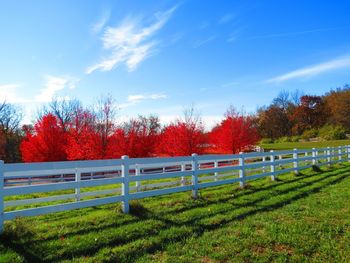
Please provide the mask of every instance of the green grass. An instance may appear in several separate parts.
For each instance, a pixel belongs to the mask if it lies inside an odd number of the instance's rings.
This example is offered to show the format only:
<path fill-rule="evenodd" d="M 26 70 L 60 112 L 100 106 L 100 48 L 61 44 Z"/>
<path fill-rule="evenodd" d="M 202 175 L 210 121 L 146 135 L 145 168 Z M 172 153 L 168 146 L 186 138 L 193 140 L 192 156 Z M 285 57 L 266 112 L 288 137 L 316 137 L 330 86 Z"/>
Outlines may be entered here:
<path fill-rule="evenodd" d="M 250 182 L 246 189 L 239 189 L 238 184 L 200 190 L 201 196 L 198 200 L 191 199 L 189 192 L 149 198 L 132 203 L 132 213 L 128 215 L 120 213 L 120 204 L 96 207 L 29 218 L 19 219 L 5 223 L 5 232 L 0 241 L 0 262 L 165 262 L 315 262 L 350 262 L 350 208 L 348 204 L 350 197 L 350 164 L 340 164 L 330 169 L 324 168 L 320 171 L 305 170 L 298 176 L 291 174 L 280 175 L 278 181 L 272 182 L 267 178 Z"/>
<path fill-rule="evenodd" d="M 266 150 L 285 150 L 297 148 L 298 149 L 308 149 L 315 148 L 334 147 L 348 145 L 350 145 L 350 140 L 332 140 L 334 141 L 330 141 L 310 142 L 288 142 L 278 143 L 264 144 L 260 144 L 260 146 L 264 148 Z"/>

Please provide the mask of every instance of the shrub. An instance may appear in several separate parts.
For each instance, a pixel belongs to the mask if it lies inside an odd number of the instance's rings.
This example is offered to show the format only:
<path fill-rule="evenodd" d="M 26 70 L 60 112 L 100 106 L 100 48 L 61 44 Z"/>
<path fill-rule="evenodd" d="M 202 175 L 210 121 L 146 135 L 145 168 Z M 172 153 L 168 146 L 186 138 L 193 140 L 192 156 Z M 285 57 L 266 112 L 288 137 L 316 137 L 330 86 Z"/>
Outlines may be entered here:
<path fill-rule="evenodd" d="M 291 142 L 300 142 L 298 141 L 302 138 L 299 136 L 292 136 L 291 138 Z"/>
<path fill-rule="evenodd" d="M 270 144 L 274 143 L 274 140 L 271 138 L 263 138 L 262 140 L 261 138 L 260 144 Z"/>
<path fill-rule="evenodd" d="M 305 130 L 301 136 L 302 139 L 309 140 L 310 138 L 314 138 L 319 136 L 319 130 L 314 128 L 313 128 L 309 130 Z"/>
<path fill-rule="evenodd" d="M 282 143 L 287 142 L 292 142 L 292 138 L 287 136 L 283 136 L 285 137 L 280 137 L 278 140 L 278 142 Z"/>
<path fill-rule="evenodd" d="M 346 133 L 347 132 L 345 128 L 339 125 L 333 125 L 327 124 L 321 128 L 319 132 L 319 136 L 325 140 L 338 140 L 345 139 L 347 138 Z"/>

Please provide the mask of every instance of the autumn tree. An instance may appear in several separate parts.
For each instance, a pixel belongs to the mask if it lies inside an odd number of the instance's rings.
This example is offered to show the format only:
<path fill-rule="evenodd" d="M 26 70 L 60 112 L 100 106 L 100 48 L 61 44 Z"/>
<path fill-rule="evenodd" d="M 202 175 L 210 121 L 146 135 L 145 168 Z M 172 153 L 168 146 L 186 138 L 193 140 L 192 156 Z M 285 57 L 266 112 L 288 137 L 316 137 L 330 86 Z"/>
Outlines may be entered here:
<path fill-rule="evenodd" d="M 158 117 L 154 116 L 145 117 L 140 115 L 139 117 L 126 122 L 120 127 L 118 128 L 113 136 L 114 139 L 113 142 L 115 145 L 114 149 L 115 149 L 123 155 L 127 155 L 130 157 L 150 157 L 155 155 L 157 146 L 159 139 L 161 127 Z"/>
<path fill-rule="evenodd" d="M 69 99 L 56 97 L 52 99 L 53 100 L 47 104 L 49 105 L 44 106 L 39 114 L 39 119 L 43 116 L 49 114 L 50 114 L 54 115 L 57 119 L 59 123 L 61 128 L 66 132 L 69 130 L 71 123 L 76 116 L 82 110 L 82 106 L 80 101 L 75 99 Z"/>
<path fill-rule="evenodd" d="M 73 113 L 69 126 L 67 154 L 69 160 L 107 159 L 116 158 L 120 158 L 122 154 L 121 148 L 124 142 L 121 138 L 120 130 L 116 128 L 115 121 L 116 107 L 113 99 L 110 95 L 105 98 L 102 98 L 93 106 L 91 110 L 78 107 Z"/>
<path fill-rule="evenodd" d="M 241 151 L 245 150 L 254 145 L 258 142 L 259 138 L 257 130 L 250 116 L 246 116 L 238 113 L 231 107 L 226 113 L 224 119 L 217 126 L 213 128 L 210 134 L 210 142 L 214 149 L 218 153 L 237 153 Z"/>
<path fill-rule="evenodd" d="M 327 108 L 331 114 L 328 120 L 331 124 L 340 125 L 344 127 L 350 132 L 350 86 L 346 84 L 343 88 L 335 89 L 337 90 L 332 90 L 328 93 L 327 93 L 325 97 L 325 101 L 327 106 Z"/>
<path fill-rule="evenodd" d="M 98 134 L 95 128 L 95 116 L 89 111 L 85 109 L 81 108 L 76 111 L 70 123 L 69 127 L 69 131 L 67 135 L 67 146 L 66 151 L 68 160 L 85 160 L 100 159 L 103 157 L 99 154 L 101 153 Z"/>
<path fill-rule="evenodd" d="M 117 109 L 115 102 L 111 95 L 106 96 L 106 97 L 99 99 L 97 103 L 93 107 L 92 112 L 95 117 L 95 130 L 97 135 L 96 139 L 98 155 L 102 159 L 111 158 L 115 155 L 110 152 L 111 146 L 110 147 L 111 141 L 111 137 L 115 130 L 115 120 Z"/>
<path fill-rule="evenodd" d="M 306 130 L 313 128 L 319 128 L 323 126 L 326 122 L 328 117 L 328 112 L 326 108 L 325 102 L 321 96 L 317 96 L 303 95 L 300 101 L 300 105 L 296 108 L 291 117 L 294 123 L 293 128 L 293 132 L 297 134 L 301 134 Z"/>
<path fill-rule="evenodd" d="M 261 107 L 257 112 L 255 122 L 257 126 L 259 134 L 263 137 L 266 137 L 274 139 L 284 136 L 292 136 L 292 128 L 293 124 L 290 116 L 292 116 L 294 112 L 296 107 L 299 105 L 300 101 L 301 92 L 297 90 L 295 92 L 281 91 L 272 101 L 271 105 L 266 107 Z"/>
<path fill-rule="evenodd" d="M 164 128 L 160 137 L 160 142 L 158 148 L 158 153 L 162 155 L 163 154 L 170 156 L 187 156 L 193 153 L 202 154 L 207 146 L 207 137 L 204 131 L 204 127 L 201 119 L 199 115 L 195 113 L 193 107 L 184 111 L 184 117 L 173 122 Z"/>
<path fill-rule="evenodd" d="M 262 108 L 258 110 L 257 117 L 257 127 L 260 135 L 263 137 L 275 139 L 284 136 L 291 136 L 291 129 L 292 125 L 289 118 L 288 114 L 282 108 L 272 105 L 266 109 Z"/>
<path fill-rule="evenodd" d="M 66 133 L 63 131 L 58 119 L 53 114 L 47 114 L 42 117 L 34 126 L 33 132 L 27 132 L 20 146 L 22 155 L 23 161 L 28 162 L 62 161 L 67 160 L 66 151 Z"/>

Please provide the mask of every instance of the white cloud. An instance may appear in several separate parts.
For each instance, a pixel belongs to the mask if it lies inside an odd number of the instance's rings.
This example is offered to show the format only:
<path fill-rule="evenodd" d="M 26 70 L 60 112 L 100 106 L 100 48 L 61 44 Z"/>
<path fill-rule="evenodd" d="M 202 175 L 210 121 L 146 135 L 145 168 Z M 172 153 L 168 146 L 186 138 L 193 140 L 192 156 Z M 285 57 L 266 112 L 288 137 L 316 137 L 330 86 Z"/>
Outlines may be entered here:
<path fill-rule="evenodd" d="M 56 95 L 58 91 L 60 91 L 64 89 L 74 89 L 76 85 L 76 84 L 79 80 L 75 78 L 69 77 L 60 77 L 48 75 L 45 76 L 46 82 L 45 87 L 41 89 L 39 94 L 35 97 L 35 101 L 38 102 L 50 102 L 55 95 Z"/>
<path fill-rule="evenodd" d="M 132 103 L 136 103 L 140 102 L 144 100 L 154 100 L 165 99 L 168 97 L 164 94 L 155 94 L 147 95 L 141 94 L 137 94 L 135 95 L 129 95 L 127 99 L 127 102 Z"/>
<path fill-rule="evenodd" d="M 230 33 L 229 38 L 228 36 L 227 42 L 231 43 L 237 40 L 238 39 L 240 34 L 242 30 L 242 28 L 237 28 L 237 29 Z"/>
<path fill-rule="evenodd" d="M 337 30 L 345 28 L 346 27 L 335 27 L 331 28 L 321 28 L 310 30 L 299 31 L 293 32 L 276 33 L 268 34 L 258 35 L 246 38 L 248 40 L 262 39 L 273 38 L 288 37 L 302 35 L 314 33 Z"/>
<path fill-rule="evenodd" d="M 121 64 L 125 63 L 129 71 L 135 70 L 138 65 L 150 55 L 157 43 L 157 41 L 152 38 L 166 23 L 170 18 L 177 7 L 176 6 L 166 11 L 157 13 L 153 17 L 154 22 L 145 26 L 140 25 L 139 21 L 135 19 L 124 20 L 118 27 L 107 27 L 102 38 L 104 49 L 110 52 L 109 56 L 98 63 L 88 68 L 85 73 L 90 74 L 96 70 L 105 71 L 109 71 Z"/>
<path fill-rule="evenodd" d="M 205 39 L 199 40 L 198 40 L 193 43 L 193 48 L 198 48 L 212 41 L 216 38 L 215 36 L 211 36 Z"/>
<path fill-rule="evenodd" d="M 137 94 L 133 95 L 129 95 L 127 98 L 127 102 L 122 104 L 120 104 L 120 108 L 125 108 L 139 103 L 146 100 L 155 100 L 166 99 L 167 97 L 167 95 L 163 94 L 152 94 L 148 95 L 142 94 Z"/>
<path fill-rule="evenodd" d="M 105 11 L 97 22 L 94 23 L 91 27 L 91 31 L 96 34 L 97 33 L 99 33 L 104 27 L 110 18 L 111 14 L 110 10 L 106 11 Z"/>
<path fill-rule="evenodd" d="M 223 115 L 205 115 L 200 117 L 204 126 L 207 131 L 211 130 L 214 127 L 222 121 L 223 117 Z M 177 120 L 177 119 L 181 119 L 183 117 L 182 114 L 177 114 L 179 115 L 173 114 L 160 114 L 159 117 L 161 123 L 166 125 Z"/>
<path fill-rule="evenodd" d="M 231 21 L 234 17 L 234 15 L 232 14 L 227 14 L 223 16 L 222 16 L 219 21 L 218 23 L 221 24 L 225 24 Z"/>
<path fill-rule="evenodd" d="M 295 70 L 279 76 L 272 78 L 266 81 L 268 83 L 280 83 L 288 80 L 295 79 L 310 77 L 318 75 L 322 73 L 328 72 L 333 70 L 340 69 L 348 67 L 350 67 L 350 56 L 346 56 L 340 58 L 314 65 Z"/>
<path fill-rule="evenodd" d="M 25 103 L 29 101 L 30 100 L 18 96 L 18 90 L 16 90 L 22 86 L 18 84 L 2 84 L 4 85 L 0 85 L 0 103 L 4 101 L 5 101 L 9 103 Z"/>

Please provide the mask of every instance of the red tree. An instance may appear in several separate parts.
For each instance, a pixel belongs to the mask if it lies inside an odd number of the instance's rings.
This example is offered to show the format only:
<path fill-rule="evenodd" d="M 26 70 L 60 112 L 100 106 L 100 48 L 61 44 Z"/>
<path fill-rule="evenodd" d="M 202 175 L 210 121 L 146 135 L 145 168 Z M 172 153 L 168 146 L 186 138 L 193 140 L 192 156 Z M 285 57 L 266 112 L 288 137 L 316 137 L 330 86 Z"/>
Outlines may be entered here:
<path fill-rule="evenodd" d="M 60 126 L 58 120 L 55 116 L 51 114 L 47 114 L 42 117 L 35 125 L 33 131 L 28 130 L 22 142 L 20 147 L 22 156 L 24 162 L 34 162 L 57 161 L 62 161 L 67 160 L 66 151 L 65 152 L 66 144 L 66 134 Z"/>
<path fill-rule="evenodd" d="M 97 138 L 94 128 L 94 117 L 92 113 L 82 110 L 78 110 L 75 114 L 74 118 L 72 120 L 69 124 L 69 131 L 67 137 L 67 146 L 66 151 L 68 160 L 84 160 L 99 159 L 98 152 L 95 146 Z"/>
<path fill-rule="evenodd" d="M 106 159 L 119 158 L 124 154 L 120 151 L 122 147 L 123 142 L 119 133 L 120 129 L 116 129 L 113 134 L 105 133 L 100 132 L 103 128 L 101 124 L 96 122 L 96 115 L 86 110 L 80 110 L 75 116 L 70 124 L 67 142 L 67 147 L 66 151 L 68 160 L 83 160 Z"/>
<path fill-rule="evenodd" d="M 147 117 L 140 116 L 136 119 L 132 119 L 127 123 L 125 123 L 123 128 L 124 132 L 124 152 L 131 157 L 149 157 L 154 156 L 158 142 L 160 131 L 160 126 L 159 119 L 153 116 Z"/>
<path fill-rule="evenodd" d="M 251 118 L 231 112 L 227 114 L 224 120 L 220 124 L 213 128 L 210 134 L 210 141 L 213 147 L 213 150 L 218 153 L 236 153 L 242 151 L 248 147 L 253 145 L 257 143 L 259 139 L 258 133 L 252 122 Z"/>
<path fill-rule="evenodd" d="M 205 135 L 203 126 L 201 124 L 193 123 L 187 123 L 179 120 L 167 126 L 163 131 L 160 138 L 160 142 L 158 150 L 159 154 L 163 154 L 171 156 L 187 156 L 193 154 L 191 153 L 203 154 L 207 143 L 206 135 Z"/>
<path fill-rule="evenodd" d="M 307 95 L 301 97 L 301 102 L 299 106 L 295 110 L 293 114 L 290 118 L 294 123 L 293 132 L 300 135 L 304 131 L 313 128 L 319 128 L 323 126 L 326 122 L 329 114 L 326 108 L 326 105 L 322 97 L 318 96 L 305 96 Z"/>

